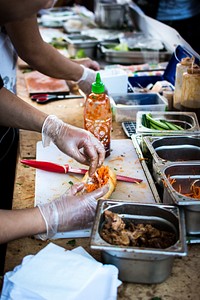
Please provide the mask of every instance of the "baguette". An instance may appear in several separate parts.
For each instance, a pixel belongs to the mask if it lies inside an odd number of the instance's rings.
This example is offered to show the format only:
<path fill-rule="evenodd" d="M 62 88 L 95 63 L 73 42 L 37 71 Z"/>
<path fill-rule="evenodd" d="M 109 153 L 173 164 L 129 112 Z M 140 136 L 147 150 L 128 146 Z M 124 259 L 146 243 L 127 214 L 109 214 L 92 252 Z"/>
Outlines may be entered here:
<path fill-rule="evenodd" d="M 88 172 L 85 174 L 82 180 L 85 184 L 85 191 L 87 192 L 91 192 L 99 188 L 108 183 L 109 185 L 109 189 L 107 193 L 103 196 L 102 195 L 101 199 L 106 199 L 110 198 L 111 195 L 114 190 L 115 190 L 116 184 L 117 181 L 115 172 L 114 172 L 107 166 L 104 165 L 102 166 L 96 170 L 95 174 L 91 177 L 89 177 Z"/>

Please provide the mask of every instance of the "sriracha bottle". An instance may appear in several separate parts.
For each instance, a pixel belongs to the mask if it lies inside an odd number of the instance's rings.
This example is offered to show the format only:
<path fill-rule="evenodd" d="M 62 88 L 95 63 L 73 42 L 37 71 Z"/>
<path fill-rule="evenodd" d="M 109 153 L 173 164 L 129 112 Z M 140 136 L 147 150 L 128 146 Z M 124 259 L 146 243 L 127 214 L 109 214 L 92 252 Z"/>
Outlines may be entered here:
<path fill-rule="evenodd" d="M 96 81 L 92 85 L 91 92 L 86 99 L 84 113 L 84 128 L 94 134 L 94 135 L 104 146 L 106 153 L 106 157 L 110 155 L 110 142 L 111 138 L 112 118 L 112 113 L 111 109 L 110 100 L 108 96 L 105 92 L 105 87 L 98 72 L 96 76 Z"/>

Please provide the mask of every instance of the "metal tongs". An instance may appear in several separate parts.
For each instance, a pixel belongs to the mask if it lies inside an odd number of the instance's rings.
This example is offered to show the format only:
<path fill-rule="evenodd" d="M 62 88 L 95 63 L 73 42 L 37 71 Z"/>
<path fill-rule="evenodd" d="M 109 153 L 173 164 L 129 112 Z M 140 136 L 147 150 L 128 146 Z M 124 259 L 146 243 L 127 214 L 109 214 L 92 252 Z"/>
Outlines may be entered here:
<path fill-rule="evenodd" d="M 31 95 L 31 100 L 35 101 L 40 104 L 44 104 L 51 101 L 62 100 L 68 99 L 83 98 L 83 95 L 69 94 L 64 93 L 62 94 L 56 94 L 40 93 L 42 94 L 37 94 Z"/>

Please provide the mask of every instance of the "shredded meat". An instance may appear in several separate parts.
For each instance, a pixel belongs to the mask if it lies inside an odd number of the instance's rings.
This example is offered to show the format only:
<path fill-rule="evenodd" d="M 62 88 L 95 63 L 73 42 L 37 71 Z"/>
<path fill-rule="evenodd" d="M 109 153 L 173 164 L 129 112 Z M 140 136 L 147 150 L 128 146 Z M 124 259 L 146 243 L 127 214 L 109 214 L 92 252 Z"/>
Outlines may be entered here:
<path fill-rule="evenodd" d="M 119 215 L 108 210 L 104 212 L 105 220 L 102 230 L 100 232 L 101 237 L 110 244 L 114 245 L 131 246 L 151 248 L 158 248 L 165 249 L 176 243 L 176 238 L 175 233 L 170 232 L 162 230 L 156 228 L 150 224 L 141 224 L 143 223 L 136 224 L 132 222 L 126 223 L 119 217 Z"/>

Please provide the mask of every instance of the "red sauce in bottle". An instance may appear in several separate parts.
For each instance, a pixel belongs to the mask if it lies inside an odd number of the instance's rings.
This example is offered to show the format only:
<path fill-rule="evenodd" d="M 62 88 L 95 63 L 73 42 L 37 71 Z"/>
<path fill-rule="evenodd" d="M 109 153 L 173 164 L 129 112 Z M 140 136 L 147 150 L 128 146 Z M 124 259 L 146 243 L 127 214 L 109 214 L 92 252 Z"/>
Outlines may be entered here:
<path fill-rule="evenodd" d="M 110 104 L 110 100 L 108 96 L 105 92 L 105 88 L 103 83 L 101 81 L 100 75 L 101 74 L 97 73 L 96 81 L 92 85 L 92 91 L 87 98 L 85 103 L 84 116 L 84 128 L 94 134 L 95 137 L 100 141 L 101 141 L 104 146 L 106 153 L 106 157 L 110 155 L 111 130 L 112 126 L 112 113 Z"/>

